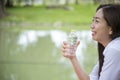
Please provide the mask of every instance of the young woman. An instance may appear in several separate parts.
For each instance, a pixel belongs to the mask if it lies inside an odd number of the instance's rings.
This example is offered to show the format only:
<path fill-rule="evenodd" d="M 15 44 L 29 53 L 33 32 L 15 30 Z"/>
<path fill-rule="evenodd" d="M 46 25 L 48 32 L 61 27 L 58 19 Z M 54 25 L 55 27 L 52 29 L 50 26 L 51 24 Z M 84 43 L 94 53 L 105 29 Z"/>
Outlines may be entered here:
<path fill-rule="evenodd" d="M 103 4 L 105 5 L 101 5 L 97 8 L 95 16 L 93 18 L 93 22 L 91 26 L 92 36 L 93 40 L 96 40 L 98 43 L 98 50 L 99 58 L 98 62 L 93 69 L 93 70 L 90 75 L 87 75 L 85 71 L 81 66 L 76 57 L 75 52 L 80 42 L 77 42 L 76 45 L 73 46 L 71 45 L 67 42 L 63 42 L 62 53 L 63 51 L 63 56 L 70 59 L 71 62 L 77 75 L 79 79 L 80 80 L 120 80 L 120 47 L 120 5 L 118 4 Z"/>

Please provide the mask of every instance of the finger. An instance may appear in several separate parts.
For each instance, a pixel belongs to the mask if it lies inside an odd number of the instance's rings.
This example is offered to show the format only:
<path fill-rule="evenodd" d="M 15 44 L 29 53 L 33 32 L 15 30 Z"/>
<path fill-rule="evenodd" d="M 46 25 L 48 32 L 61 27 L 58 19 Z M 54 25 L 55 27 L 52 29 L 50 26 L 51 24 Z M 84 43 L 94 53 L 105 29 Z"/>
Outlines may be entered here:
<path fill-rule="evenodd" d="M 62 49 L 71 50 L 75 49 L 76 47 L 72 45 L 63 45 Z"/>
<path fill-rule="evenodd" d="M 68 54 L 64 53 L 66 54 L 63 54 L 64 57 L 67 57 Z"/>
<path fill-rule="evenodd" d="M 70 44 L 65 42 L 64 44 L 63 42 L 62 48 L 65 48 L 63 49 L 68 48 L 69 48 L 70 50 L 71 46 Z"/>
<path fill-rule="evenodd" d="M 63 48 L 62 49 L 62 53 L 65 53 L 67 50 Z"/>
<path fill-rule="evenodd" d="M 77 46 L 80 44 L 80 41 L 76 41 L 78 42 L 74 45 Z"/>
<path fill-rule="evenodd" d="M 67 41 L 63 41 L 63 44 L 66 45 L 69 43 Z"/>
<path fill-rule="evenodd" d="M 76 50 L 77 49 L 71 49 L 73 50 L 69 49 L 63 49 L 62 52 L 63 56 L 65 54 L 75 54 Z"/>
<path fill-rule="evenodd" d="M 80 43 L 80 42 L 79 40 L 77 43 L 77 47 Z"/>
<path fill-rule="evenodd" d="M 63 49 L 65 48 L 62 48 L 62 52 L 65 53 L 70 53 L 70 51 L 73 51 L 67 48 Z"/>
<path fill-rule="evenodd" d="M 71 58 L 75 57 L 77 55 L 72 54 L 68 54 L 67 53 L 63 54 L 64 57 Z"/>

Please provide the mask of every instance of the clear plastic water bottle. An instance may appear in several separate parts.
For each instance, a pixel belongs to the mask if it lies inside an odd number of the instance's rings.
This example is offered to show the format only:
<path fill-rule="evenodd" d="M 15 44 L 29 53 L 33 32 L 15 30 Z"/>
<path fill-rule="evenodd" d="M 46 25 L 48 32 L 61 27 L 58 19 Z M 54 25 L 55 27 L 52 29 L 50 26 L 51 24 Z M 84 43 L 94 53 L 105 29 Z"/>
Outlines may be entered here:
<path fill-rule="evenodd" d="M 71 31 L 71 32 L 68 36 L 68 41 L 71 45 L 75 45 L 76 44 L 78 39 L 77 32 L 75 31 Z"/>

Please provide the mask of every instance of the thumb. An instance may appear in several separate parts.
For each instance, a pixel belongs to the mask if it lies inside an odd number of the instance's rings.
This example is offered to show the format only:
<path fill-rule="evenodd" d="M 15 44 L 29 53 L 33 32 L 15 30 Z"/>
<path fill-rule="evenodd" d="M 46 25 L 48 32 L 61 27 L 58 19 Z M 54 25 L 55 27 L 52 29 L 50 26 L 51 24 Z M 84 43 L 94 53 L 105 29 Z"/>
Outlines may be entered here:
<path fill-rule="evenodd" d="M 77 41 L 76 45 L 77 47 L 80 43 L 80 41 Z"/>

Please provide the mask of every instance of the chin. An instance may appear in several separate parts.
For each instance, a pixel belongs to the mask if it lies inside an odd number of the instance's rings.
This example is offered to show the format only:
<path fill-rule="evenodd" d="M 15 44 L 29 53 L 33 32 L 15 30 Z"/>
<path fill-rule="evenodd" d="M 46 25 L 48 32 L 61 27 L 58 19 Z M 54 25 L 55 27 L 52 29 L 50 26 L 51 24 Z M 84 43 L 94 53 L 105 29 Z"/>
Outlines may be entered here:
<path fill-rule="evenodd" d="M 91 38 L 96 41 L 98 40 L 94 37 Z"/>

